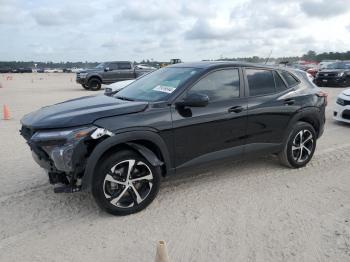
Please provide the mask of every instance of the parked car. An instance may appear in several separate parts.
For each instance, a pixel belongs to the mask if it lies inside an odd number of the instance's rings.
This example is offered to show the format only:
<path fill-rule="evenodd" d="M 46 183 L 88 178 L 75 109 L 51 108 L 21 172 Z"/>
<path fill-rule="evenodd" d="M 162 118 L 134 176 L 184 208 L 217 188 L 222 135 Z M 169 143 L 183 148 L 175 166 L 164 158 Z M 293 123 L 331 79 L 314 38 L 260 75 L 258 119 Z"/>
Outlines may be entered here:
<path fill-rule="evenodd" d="M 126 86 L 135 81 L 135 79 L 130 79 L 132 80 L 127 80 L 121 81 L 108 85 L 106 85 L 104 89 L 105 89 L 105 95 L 110 96 L 118 92 Z"/>
<path fill-rule="evenodd" d="M 278 155 L 282 164 L 292 168 L 304 167 L 312 159 L 316 146 L 317 140 L 323 133 L 325 121 L 326 94 L 310 82 L 305 72 L 240 62 L 199 62 L 172 65 L 150 73 L 136 80 L 111 97 L 102 95 L 84 97 L 42 108 L 23 117 L 21 121 L 21 134 L 27 141 L 32 151 L 35 161 L 48 172 L 50 183 L 55 184 L 55 192 L 74 192 L 82 190 L 90 191 L 101 208 L 114 215 L 126 215 L 140 211 L 150 204 L 158 193 L 161 177 L 191 169 L 198 169 L 203 165 L 212 164 L 216 161 L 244 157 L 248 155 L 273 153 Z"/>
<path fill-rule="evenodd" d="M 13 69 L 12 72 L 13 73 L 32 73 L 32 69 L 30 68 L 15 68 L 17 69 Z"/>
<path fill-rule="evenodd" d="M 337 98 L 335 108 L 333 113 L 333 117 L 335 120 L 343 122 L 350 123 L 350 89 L 347 89 L 339 94 Z"/>
<path fill-rule="evenodd" d="M 133 63 L 126 61 L 117 61 L 115 62 L 108 62 L 102 63 L 93 69 L 84 70 L 77 73 L 76 76 L 76 82 L 82 85 L 84 89 L 95 91 L 100 89 L 102 84 L 110 84 L 116 82 L 125 80 L 134 79 L 141 75 L 149 72 L 155 69 L 142 69 L 137 67 L 134 67 Z"/>
<path fill-rule="evenodd" d="M 326 69 L 320 70 L 316 75 L 315 79 L 315 83 L 319 86 L 341 86 L 343 87 L 350 86 L 350 61 L 341 61 L 343 62 L 339 62 L 333 63 L 328 65 Z"/>

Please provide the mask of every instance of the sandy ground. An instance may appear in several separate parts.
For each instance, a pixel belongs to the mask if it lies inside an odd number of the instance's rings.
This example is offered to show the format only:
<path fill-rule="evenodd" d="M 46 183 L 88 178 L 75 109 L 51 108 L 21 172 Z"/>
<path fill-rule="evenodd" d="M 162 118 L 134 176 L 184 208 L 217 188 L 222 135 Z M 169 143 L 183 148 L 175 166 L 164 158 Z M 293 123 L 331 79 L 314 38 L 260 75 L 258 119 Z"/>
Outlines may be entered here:
<path fill-rule="evenodd" d="M 342 88 L 323 88 L 330 94 L 330 104 L 327 111 L 326 131 L 319 141 L 314 159 L 307 167 L 299 170 L 291 170 L 280 166 L 273 156 L 248 161 L 234 162 L 201 173 L 176 176 L 166 179 L 162 184 L 158 197 L 145 211 L 125 217 L 114 217 L 100 211 L 87 193 L 67 194 L 54 194 L 48 182 L 44 171 L 35 164 L 25 143 L 18 133 L 20 117 L 42 106 L 85 95 L 96 94 L 84 90 L 74 82 L 74 74 L 13 74 L 13 80 L 6 80 L 5 75 L 0 75 L 0 105 L 7 104 L 11 110 L 12 120 L 8 121 L 0 120 L 0 261 L 149 261 L 154 261 L 156 241 L 163 239 L 167 241 L 171 261 L 350 261 L 350 126 L 333 122 L 331 116 L 335 98 Z"/>

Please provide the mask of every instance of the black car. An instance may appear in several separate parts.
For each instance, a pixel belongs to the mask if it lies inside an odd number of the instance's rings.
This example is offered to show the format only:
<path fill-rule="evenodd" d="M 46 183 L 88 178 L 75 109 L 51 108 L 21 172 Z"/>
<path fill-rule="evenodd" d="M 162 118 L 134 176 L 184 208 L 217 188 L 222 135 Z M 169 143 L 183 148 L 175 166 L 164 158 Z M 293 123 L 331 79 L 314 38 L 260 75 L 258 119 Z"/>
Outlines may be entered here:
<path fill-rule="evenodd" d="M 316 140 L 322 135 L 325 122 L 325 108 L 327 101 L 327 96 L 309 80 L 305 72 L 237 62 L 201 62 L 177 64 L 160 69 L 138 79 L 111 97 L 103 95 L 84 97 L 42 108 L 23 117 L 21 133 L 31 148 L 35 161 L 47 171 L 51 183 L 55 185 L 55 192 L 73 192 L 83 190 L 90 190 L 100 207 L 114 215 L 124 215 L 140 211 L 152 202 L 158 193 L 161 177 L 181 172 L 220 160 L 238 158 L 251 155 L 272 153 L 277 154 L 284 165 L 294 168 L 303 167 L 312 159 L 316 145 Z"/>
<path fill-rule="evenodd" d="M 329 65 L 324 69 L 318 72 L 315 77 L 314 82 L 319 86 L 338 86 L 345 87 L 350 86 L 350 61 L 344 61 L 340 62 L 336 62 Z"/>
<path fill-rule="evenodd" d="M 153 68 L 140 68 L 136 66 L 131 62 L 127 61 L 116 61 L 112 62 L 105 62 L 98 65 L 92 69 L 88 69 L 80 71 L 76 74 L 76 82 L 82 85 L 82 87 L 88 90 L 95 91 L 99 90 L 102 84 L 110 84 L 115 82 L 127 80 L 136 78 L 146 73 L 150 72 L 154 70 Z"/>

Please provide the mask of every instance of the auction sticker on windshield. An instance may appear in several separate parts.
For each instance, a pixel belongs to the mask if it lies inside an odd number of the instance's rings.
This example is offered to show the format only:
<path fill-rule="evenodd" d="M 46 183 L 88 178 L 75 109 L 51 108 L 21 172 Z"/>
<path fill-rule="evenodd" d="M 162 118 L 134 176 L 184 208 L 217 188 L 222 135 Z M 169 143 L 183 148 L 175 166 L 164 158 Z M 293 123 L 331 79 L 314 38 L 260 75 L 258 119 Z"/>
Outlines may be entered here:
<path fill-rule="evenodd" d="M 169 86 L 159 85 L 154 88 L 152 89 L 155 91 L 163 92 L 165 93 L 169 93 L 169 94 L 173 92 L 173 90 L 174 92 L 176 88 Z"/>

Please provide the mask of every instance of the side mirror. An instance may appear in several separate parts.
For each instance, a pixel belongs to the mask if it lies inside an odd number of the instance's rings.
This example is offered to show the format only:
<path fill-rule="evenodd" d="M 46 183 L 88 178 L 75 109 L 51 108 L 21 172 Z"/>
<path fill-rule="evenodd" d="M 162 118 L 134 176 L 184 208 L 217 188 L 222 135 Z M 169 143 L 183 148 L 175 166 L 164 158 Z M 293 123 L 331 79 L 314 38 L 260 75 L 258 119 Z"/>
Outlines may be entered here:
<path fill-rule="evenodd" d="M 104 69 L 105 73 L 106 72 L 110 71 L 110 69 L 111 68 L 107 67 L 105 68 Z"/>
<path fill-rule="evenodd" d="M 177 107 L 203 107 L 207 106 L 209 102 L 209 98 L 207 95 L 198 93 L 195 93 L 188 96 L 182 101 L 176 102 L 175 105 Z"/>

